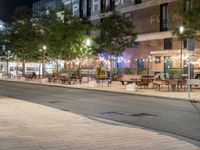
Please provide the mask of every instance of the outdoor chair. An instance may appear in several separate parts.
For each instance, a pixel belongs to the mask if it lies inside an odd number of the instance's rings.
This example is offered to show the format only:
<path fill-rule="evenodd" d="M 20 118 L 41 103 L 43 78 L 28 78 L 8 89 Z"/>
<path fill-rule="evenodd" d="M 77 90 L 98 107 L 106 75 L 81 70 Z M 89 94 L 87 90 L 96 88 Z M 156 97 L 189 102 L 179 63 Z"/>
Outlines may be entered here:
<path fill-rule="evenodd" d="M 156 90 L 159 91 L 163 90 L 162 89 L 162 86 L 165 85 L 167 85 L 168 89 L 169 92 L 170 90 L 170 86 L 173 92 L 174 91 L 176 90 L 176 86 L 178 85 L 178 82 L 175 80 L 166 79 L 165 77 L 165 73 L 159 73 L 159 74 L 155 76 L 153 83 L 153 87 L 155 85 L 156 86 Z"/>
<path fill-rule="evenodd" d="M 153 76 L 145 75 L 146 76 L 142 76 L 141 79 L 142 80 L 138 83 L 139 87 L 140 85 L 142 89 L 143 86 L 144 88 L 148 88 L 149 84 L 153 79 Z"/>

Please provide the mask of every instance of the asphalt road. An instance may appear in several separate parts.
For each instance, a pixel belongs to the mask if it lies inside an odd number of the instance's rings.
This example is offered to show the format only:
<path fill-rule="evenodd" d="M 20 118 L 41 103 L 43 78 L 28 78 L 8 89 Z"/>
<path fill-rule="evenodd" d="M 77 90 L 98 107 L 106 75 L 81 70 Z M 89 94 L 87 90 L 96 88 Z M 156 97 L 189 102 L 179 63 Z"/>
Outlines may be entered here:
<path fill-rule="evenodd" d="M 159 98 L 143 96 L 132 95 L 113 93 L 93 91 L 89 90 L 82 90 L 66 88 L 37 85 L 21 83 L 17 83 L 2 81 L 0 81 L 0 95 L 25 100 L 31 102 L 40 104 L 71 112 L 78 114 L 84 115 L 90 117 L 95 117 L 107 119 L 128 124 L 134 125 L 166 132 L 189 138 L 195 140 L 200 141 L 200 103 L 192 103 L 187 101 L 173 100 L 163 98 Z"/>

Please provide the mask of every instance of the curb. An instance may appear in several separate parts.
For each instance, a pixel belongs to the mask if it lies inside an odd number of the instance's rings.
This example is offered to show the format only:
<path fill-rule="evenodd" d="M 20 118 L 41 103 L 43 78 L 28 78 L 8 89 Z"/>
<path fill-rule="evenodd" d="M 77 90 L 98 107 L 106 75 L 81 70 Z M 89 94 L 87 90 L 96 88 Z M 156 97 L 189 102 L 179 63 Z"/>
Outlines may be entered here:
<path fill-rule="evenodd" d="M 184 98 L 170 97 L 159 96 L 158 94 L 158 96 L 152 95 L 139 94 L 135 93 L 127 93 L 125 92 L 111 91 L 98 89 L 88 88 L 73 87 L 62 85 L 49 84 L 47 83 L 48 84 L 44 83 L 36 83 L 25 81 L 8 80 L 4 80 L 0 79 L 0 81 L 7 82 L 13 82 L 27 84 L 42 85 L 42 86 L 55 87 L 65 88 L 72 89 L 84 90 L 91 91 L 103 92 L 112 93 L 118 94 L 131 95 L 140 96 L 147 97 L 151 97 L 165 99 L 171 100 L 186 101 L 193 103 L 200 103 L 200 101 L 199 101 L 195 99 L 193 99 L 189 100 Z"/>

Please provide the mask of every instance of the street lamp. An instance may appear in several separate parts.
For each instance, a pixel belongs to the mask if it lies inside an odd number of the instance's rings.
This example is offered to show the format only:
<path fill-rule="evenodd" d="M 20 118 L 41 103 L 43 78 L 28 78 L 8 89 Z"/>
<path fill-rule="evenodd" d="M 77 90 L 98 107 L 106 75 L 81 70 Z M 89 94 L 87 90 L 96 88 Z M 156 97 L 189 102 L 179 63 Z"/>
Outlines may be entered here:
<path fill-rule="evenodd" d="M 46 77 L 45 76 L 45 52 L 47 48 L 45 44 L 40 51 L 41 51 L 42 55 L 42 78 Z"/>
<path fill-rule="evenodd" d="M 87 38 L 89 39 L 86 39 L 85 44 L 86 47 L 89 52 L 89 47 L 90 47 L 92 43 L 91 39 Z M 88 59 L 88 64 L 87 77 L 87 82 L 89 82 L 89 61 Z"/>
<path fill-rule="evenodd" d="M 88 39 L 86 41 L 86 46 L 91 46 L 91 41 L 92 40 Z"/>
<path fill-rule="evenodd" d="M 191 90 L 191 66 L 192 56 L 190 51 L 187 58 L 188 59 L 186 59 L 188 67 L 188 78 L 187 82 L 188 86 L 188 100 L 190 100 Z"/>
<path fill-rule="evenodd" d="M 6 52 L 6 75 L 8 79 L 9 69 L 9 55 L 8 50 L 5 45 L 2 46 L 3 52 Z"/>
<path fill-rule="evenodd" d="M 182 55 L 183 51 L 182 53 L 183 49 L 183 39 L 181 36 L 181 45 L 180 58 L 180 77 L 182 80 Z M 180 27 L 179 28 L 179 32 L 182 36 L 184 32 L 184 27 L 182 26 Z"/>
<path fill-rule="evenodd" d="M 0 30 L 3 30 L 4 27 L 1 23 L 0 26 Z"/>
<path fill-rule="evenodd" d="M 43 47 L 43 50 L 46 50 L 47 48 L 45 44 Z"/>

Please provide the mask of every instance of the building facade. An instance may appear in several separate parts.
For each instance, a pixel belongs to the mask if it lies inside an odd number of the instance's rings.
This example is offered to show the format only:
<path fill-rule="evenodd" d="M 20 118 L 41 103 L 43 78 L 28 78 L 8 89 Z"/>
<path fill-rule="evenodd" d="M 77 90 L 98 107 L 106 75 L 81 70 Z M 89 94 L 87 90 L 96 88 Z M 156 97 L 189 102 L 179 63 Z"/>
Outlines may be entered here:
<path fill-rule="evenodd" d="M 188 55 L 187 47 L 189 45 L 187 41 L 180 41 L 175 38 L 172 34 L 172 30 L 176 27 L 180 27 L 183 23 L 176 13 L 177 7 L 177 0 L 63 0 L 62 2 L 68 7 L 72 9 L 73 15 L 78 15 L 80 18 L 84 17 L 88 17 L 92 23 L 99 23 L 107 14 L 107 12 L 113 8 L 120 12 L 124 17 L 132 20 L 135 27 L 135 31 L 137 34 L 137 38 L 135 42 L 123 53 L 123 57 L 129 60 L 129 64 L 126 64 L 127 67 L 139 69 L 147 69 L 149 74 L 154 74 L 158 72 L 165 72 L 171 69 L 180 69 L 182 63 L 182 67 L 187 66 L 186 60 Z M 200 66 L 200 60 L 195 58 L 194 68 L 198 70 Z M 195 49 L 194 54 L 200 47 L 200 43 L 195 42 Z"/>
<path fill-rule="evenodd" d="M 39 13 L 43 11 L 44 10 L 52 9 L 57 10 L 61 7 L 62 3 L 62 0 L 40 0 L 40 1 L 33 3 L 32 8 L 32 9 L 34 13 Z"/>

